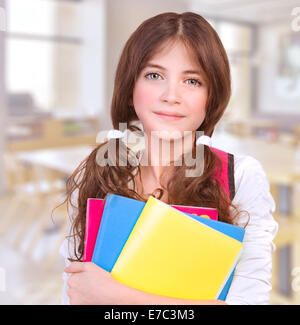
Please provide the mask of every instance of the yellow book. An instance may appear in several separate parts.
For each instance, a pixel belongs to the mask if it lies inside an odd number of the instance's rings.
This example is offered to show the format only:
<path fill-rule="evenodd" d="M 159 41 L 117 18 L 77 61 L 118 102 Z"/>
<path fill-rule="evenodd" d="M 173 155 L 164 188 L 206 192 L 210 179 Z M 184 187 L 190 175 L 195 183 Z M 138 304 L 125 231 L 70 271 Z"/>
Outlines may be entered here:
<path fill-rule="evenodd" d="M 112 276 L 118 281 L 134 288 L 155 294 L 184 299 L 216 299 L 219 295 L 235 266 L 242 248 L 242 243 L 198 221 L 155 198 L 150 196 L 111 272 Z"/>

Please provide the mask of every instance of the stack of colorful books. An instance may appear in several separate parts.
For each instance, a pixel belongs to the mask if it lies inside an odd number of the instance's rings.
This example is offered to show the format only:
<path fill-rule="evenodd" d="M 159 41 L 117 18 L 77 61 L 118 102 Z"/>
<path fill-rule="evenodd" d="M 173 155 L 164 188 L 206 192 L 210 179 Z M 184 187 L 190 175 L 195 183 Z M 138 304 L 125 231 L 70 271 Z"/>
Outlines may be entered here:
<path fill-rule="evenodd" d="M 114 194 L 110 194 L 104 199 L 88 198 L 87 207 L 84 254 L 84 262 L 91 261 L 111 273 L 116 280 L 134 288 L 151 293 L 175 298 L 188 299 L 216 299 L 225 300 L 233 277 L 236 264 L 241 253 L 244 234 L 244 228 L 218 221 L 218 210 L 210 208 L 169 205 L 151 196 L 145 202 Z"/>

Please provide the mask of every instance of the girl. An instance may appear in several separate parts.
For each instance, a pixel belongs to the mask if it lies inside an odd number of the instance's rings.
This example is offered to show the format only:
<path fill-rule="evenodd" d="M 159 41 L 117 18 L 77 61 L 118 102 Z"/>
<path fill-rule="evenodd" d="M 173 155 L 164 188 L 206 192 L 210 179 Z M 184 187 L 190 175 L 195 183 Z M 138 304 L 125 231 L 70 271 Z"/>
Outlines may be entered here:
<path fill-rule="evenodd" d="M 65 283 L 62 302 L 74 304 L 251 304 L 267 304 L 269 299 L 273 245 L 272 241 L 277 231 L 277 225 L 272 216 L 275 206 L 269 191 L 269 184 L 261 164 L 252 157 L 228 155 L 230 164 L 230 194 L 229 196 L 217 175 L 223 171 L 220 157 L 211 146 L 210 138 L 228 103 L 231 92 L 230 68 L 226 53 L 216 32 L 206 20 L 197 14 L 190 12 L 180 14 L 169 12 L 155 16 L 143 22 L 131 36 L 125 45 L 117 68 L 111 107 L 111 117 L 114 129 L 118 130 L 120 123 L 128 123 L 130 131 L 139 130 L 145 135 L 145 147 L 142 154 L 148 157 L 148 164 L 122 165 L 116 159 L 116 166 L 102 165 L 97 160 L 97 153 L 114 137 L 122 138 L 123 133 L 116 131 L 103 143 L 97 146 L 75 171 L 69 180 L 67 200 L 72 220 L 69 239 L 64 242 L 61 248 L 61 253 L 65 258 L 67 266 L 64 275 Z M 219 220 L 241 226 L 246 228 L 243 251 L 236 268 L 234 277 L 225 302 L 217 300 L 203 301 L 171 298 L 148 293 L 134 289 L 115 281 L 109 273 L 92 263 L 82 263 L 85 228 L 86 202 L 89 197 L 104 198 L 109 192 L 146 201 L 150 194 L 169 204 L 214 207 L 218 209 Z M 203 173 L 192 177 L 186 177 L 187 165 L 177 166 L 173 163 L 185 153 L 192 152 L 193 157 L 198 146 L 204 150 Z M 161 154 L 155 156 L 169 139 L 171 143 L 171 152 L 170 165 L 166 166 Z M 176 154 L 178 146 L 182 141 L 185 131 L 191 131 L 192 140 L 184 144 L 180 155 Z M 115 138 L 117 149 L 124 149 L 124 142 Z M 203 137 L 197 139 L 197 131 L 203 132 L 205 141 L 203 145 Z M 151 136 L 154 131 L 158 132 L 155 145 Z M 126 152 L 130 152 L 130 148 L 125 146 Z"/>

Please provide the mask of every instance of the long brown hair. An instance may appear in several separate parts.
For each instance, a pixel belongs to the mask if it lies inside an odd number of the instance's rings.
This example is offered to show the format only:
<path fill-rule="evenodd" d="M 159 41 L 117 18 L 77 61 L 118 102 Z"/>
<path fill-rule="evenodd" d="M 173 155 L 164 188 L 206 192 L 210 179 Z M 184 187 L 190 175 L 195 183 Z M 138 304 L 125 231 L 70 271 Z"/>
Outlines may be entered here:
<path fill-rule="evenodd" d="M 221 118 L 228 103 L 231 93 L 231 82 L 229 62 L 224 48 L 217 34 L 210 24 L 201 16 L 192 12 L 179 13 L 167 12 L 155 16 L 146 20 L 135 30 L 126 43 L 120 57 L 115 76 L 113 95 L 111 105 L 111 118 L 114 129 L 119 129 L 119 123 L 127 123 L 130 130 L 136 130 L 136 126 L 131 126 L 130 122 L 138 120 L 135 110 L 130 107 L 135 82 L 141 71 L 157 50 L 167 42 L 180 41 L 191 51 L 195 54 L 199 65 L 207 81 L 208 89 L 208 94 L 205 119 L 196 131 L 203 131 L 205 135 L 211 136 L 217 123 Z M 74 239 L 74 254 L 77 260 L 82 260 L 84 247 L 86 208 L 88 198 L 105 198 L 109 193 L 113 193 L 145 201 L 146 200 L 137 193 L 134 181 L 136 171 L 140 172 L 140 166 L 118 165 L 118 156 L 116 166 L 100 166 L 96 161 L 97 151 L 106 143 L 102 143 L 94 148 L 89 156 L 81 163 L 68 180 L 67 185 L 67 196 L 65 202 L 72 205 L 76 212 L 72 217 L 71 235 Z M 235 207 L 236 214 L 231 213 L 229 208 L 233 206 L 225 191 L 215 177 L 216 173 L 220 171 L 221 166 L 219 158 L 208 146 L 204 146 L 204 173 L 198 177 L 185 177 L 186 166 L 174 166 L 173 172 L 166 186 L 156 189 L 160 192 L 159 199 L 167 190 L 169 204 L 213 207 L 218 209 L 219 220 L 233 224 L 238 212 Z M 117 150 L 121 149 L 122 141 L 116 140 Z M 76 191 L 78 196 L 75 201 L 71 200 Z M 133 189 L 128 186 L 129 181 L 133 181 Z"/>

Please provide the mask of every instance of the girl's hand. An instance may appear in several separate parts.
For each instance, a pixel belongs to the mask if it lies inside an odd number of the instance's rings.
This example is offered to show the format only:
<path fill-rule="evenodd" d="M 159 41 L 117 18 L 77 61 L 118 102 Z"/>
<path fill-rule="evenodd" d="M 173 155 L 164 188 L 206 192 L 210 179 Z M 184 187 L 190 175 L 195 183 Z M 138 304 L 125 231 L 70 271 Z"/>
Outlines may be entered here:
<path fill-rule="evenodd" d="M 226 304 L 225 302 L 217 300 L 194 300 L 180 299 L 156 295 L 132 288 L 115 280 L 110 273 L 99 267 L 95 264 L 91 262 L 74 262 L 64 269 L 66 273 L 71 273 L 68 283 L 69 288 L 68 293 L 70 300 L 70 304 L 79 305 L 79 304 L 90 305 L 102 304 L 109 305 L 147 304 L 154 305 L 191 305 Z"/>
<path fill-rule="evenodd" d="M 99 267 L 95 264 L 91 262 L 73 262 L 63 270 L 67 273 L 72 273 L 67 283 L 69 288 L 68 293 L 70 300 L 70 304 L 80 305 L 110 304 L 120 304 L 121 291 L 123 287 L 121 283 L 117 282 L 111 275 L 110 273 Z"/>

